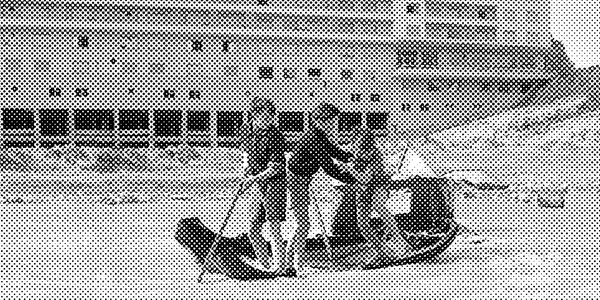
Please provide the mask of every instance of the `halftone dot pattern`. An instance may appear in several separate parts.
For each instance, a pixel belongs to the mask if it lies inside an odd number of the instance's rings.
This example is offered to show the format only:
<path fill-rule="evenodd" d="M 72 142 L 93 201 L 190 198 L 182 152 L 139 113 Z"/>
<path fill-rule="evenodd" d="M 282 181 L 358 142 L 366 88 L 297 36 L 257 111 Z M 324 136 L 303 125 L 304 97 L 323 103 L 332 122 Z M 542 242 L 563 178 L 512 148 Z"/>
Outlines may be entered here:
<path fill-rule="evenodd" d="M 1 299 L 230 298 L 596 298 L 599 274 L 598 197 L 598 68 L 575 69 L 560 42 L 552 39 L 548 30 L 548 3 L 512 3 L 456 1 L 327 0 L 225 0 L 196 3 L 192 1 L 78 1 L 5 1 L 0 4 L 1 35 L 0 176 Z M 286 140 L 283 146 L 288 165 L 315 124 L 311 112 L 321 103 L 328 103 L 339 110 L 333 146 L 356 156 L 354 131 L 362 126 L 374 132 L 384 171 L 392 178 L 383 188 L 385 196 L 367 202 L 356 194 L 358 186 L 344 185 L 321 171 L 310 177 L 305 215 L 310 223 L 304 254 L 294 265 L 297 277 L 275 276 L 263 269 L 248 238 L 252 220 L 258 214 L 263 190 L 255 185 L 236 197 L 249 163 L 245 142 L 255 117 L 249 113 L 251 101 L 257 97 L 273 101 L 277 111 L 275 122 Z M 374 209 L 382 200 L 401 232 L 391 234 L 379 211 L 370 216 L 372 228 L 389 260 L 366 271 L 365 266 L 377 261 L 377 247 L 365 242 L 369 232 L 359 229 L 359 209 Z M 285 221 L 281 227 L 284 240 L 290 241 L 298 226 L 289 186 Z M 304 158 L 324 162 L 320 154 L 328 152 L 321 142 L 304 147 L 312 153 Z M 261 235 L 271 244 L 274 235 L 265 224 Z M 356 165 L 341 163 L 334 168 L 347 169 Z"/>

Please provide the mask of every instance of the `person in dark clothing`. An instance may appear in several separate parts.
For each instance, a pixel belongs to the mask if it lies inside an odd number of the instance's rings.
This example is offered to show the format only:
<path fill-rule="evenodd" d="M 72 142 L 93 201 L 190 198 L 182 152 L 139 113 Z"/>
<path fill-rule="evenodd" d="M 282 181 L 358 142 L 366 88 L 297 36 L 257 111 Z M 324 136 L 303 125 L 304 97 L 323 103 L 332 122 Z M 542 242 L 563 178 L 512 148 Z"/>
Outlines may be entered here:
<path fill-rule="evenodd" d="M 348 173 L 343 173 L 335 163 L 334 159 L 347 163 L 353 158 L 352 154 L 342 150 L 334 144 L 338 131 L 338 120 L 339 110 L 333 105 L 326 103 L 322 103 L 310 114 L 308 130 L 304 134 L 297 145 L 290 159 L 288 167 L 288 185 L 291 197 L 291 206 L 298 224 L 295 234 L 286 251 L 286 274 L 292 276 L 296 274 L 294 267 L 294 261 L 296 257 L 298 267 L 304 259 L 304 248 L 310 227 L 309 210 L 310 199 L 309 188 L 312 178 L 321 168 L 330 176 L 347 184 L 353 184 L 357 181 Z"/>
<path fill-rule="evenodd" d="M 258 184 L 261 199 L 256 201 L 260 206 L 259 211 L 252 222 L 252 226 L 248 234 L 258 259 L 266 269 L 270 269 L 278 261 L 276 272 L 282 273 L 286 270 L 282 266 L 282 259 L 285 249 L 281 231 L 281 224 L 286 220 L 286 176 L 285 143 L 284 136 L 274 124 L 276 112 L 274 104 L 269 100 L 261 98 L 256 98 L 252 101 L 250 114 L 252 118 L 251 127 L 246 137 L 245 149 L 248 153 L 248 167 L 245 178 L 242 184 L 242 191 L 246 190 L 254 184 Z M 271 263 L 268 256 L 268 245 L 262 235 L 262 225 L 267 222 L 272 236 L 273 261 Z"/>

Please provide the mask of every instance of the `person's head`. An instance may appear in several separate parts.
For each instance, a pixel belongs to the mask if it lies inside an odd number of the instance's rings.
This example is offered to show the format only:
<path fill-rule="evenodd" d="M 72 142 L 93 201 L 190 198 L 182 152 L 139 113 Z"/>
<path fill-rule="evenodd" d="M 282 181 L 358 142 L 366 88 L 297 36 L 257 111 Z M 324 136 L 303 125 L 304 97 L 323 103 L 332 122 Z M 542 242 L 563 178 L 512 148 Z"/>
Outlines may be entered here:
<path fill-rule="evenodd" d="M 270 99 L 259 97 L 257 97 L 252 100 L 250 107 L 250 112 L 252 123 L 253 128 L 262 129 L 266 128 L 274 124 L 276 113 L 276 109 L 274 103 Z"/>
<path fill-rule="evenodd" d="M 313 126 L 320 130 L 324 132 L 330 140 L 336 140 L 338 136 L 339 131 L 338 127 L 338 123 L 340 111 L 337 107 L 331 104 L 323 102 L 318 105 L 311 113 L 310 118 Z"/>
<path fill-rule="evenodd" d="M 353 149 L 355 149 L 357 157 L 361 157 L 366 156 L 373 152 L 373 151 L 377 149 L 374 135 L 372 130 L 366 127 L 358 127 L 354 132 L 355 140 Z"/>

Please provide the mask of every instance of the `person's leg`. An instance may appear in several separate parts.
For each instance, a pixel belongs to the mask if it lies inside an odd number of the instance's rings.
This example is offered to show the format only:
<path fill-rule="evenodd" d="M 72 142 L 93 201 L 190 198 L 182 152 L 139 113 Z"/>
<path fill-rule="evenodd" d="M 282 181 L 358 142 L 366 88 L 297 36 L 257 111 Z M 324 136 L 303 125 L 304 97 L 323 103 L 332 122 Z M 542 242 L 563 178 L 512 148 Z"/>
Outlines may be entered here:
<path fill-rule="evenodd" d="M 273 182 L 262 186 L 263 194 L 266 195 L 264 205 L 266 222 L 272 238 L 271 242 L 272 256 L 272 261 L 271 266 L 276 266 L 276 271 L 282 274 L 285 269 L 283 256 L 285 251 L 285 246 L 282 234 L 281 225 L 286 220 L 287 188 L 285 182 Z"/>
<path fill-rule="evenodd" d="M 281 222 L 277 221 L 271 221 L 267 223 L 273 240 L 271 242 L 273 256 L 272 259 L 272 266 L 276 266 L 276 272 L 282 272 L 286 268 L 284 261 L 285 245 L 282 234 L 281 226 Z"/>
<path fill-rule="evenodd" d="M 292 209 L 298 226 L 292 239 L 286 250 L 285 268 L 293 268 L 295 257 L 302 261 L 307 236 L 310 228 L 309 207 L 309 190 L 310 178 L 304 178 L 297 176 L 291 175 L 289 188 L 291 196 Z"/>
<path fill-rule="evenodd" d="M 370 219 L 371 211 L 372 207 L 370 199 L 369 190 L 361 190 L 356 194 L 357 220 L 357 224 L 360 231 L 363 236 L 370 243 L 375 243 L 375 233 L 372 229 L 370 225 Z"/>
<path fill-rule="evenodd" d="M 268 244 L 262 235 L 262 226 L 265 221 L 265 211 L 261 204 L 260 211 L 254 219 L 252 223 L 250 231 L 248 232 L 248 236 L 258 260 L 266 269 L 270 269 L 270 259 L 268 253 Z"/>
<path fill-rule="evenodd" d="M 373 197 L 373 188 L 368 188 L 364 190 L 360 190 L 357 194 L 356 200 L 357 210 L 357 224 L 360 231 L 363 236 L 372 247 L 376 250 L 379 255 L 383 254 L 382 249 L 382 245 L 383 241 L 378 235 L 370 224 L 371 214 L 373 210 L 373 205 L 372 201 Z"/>

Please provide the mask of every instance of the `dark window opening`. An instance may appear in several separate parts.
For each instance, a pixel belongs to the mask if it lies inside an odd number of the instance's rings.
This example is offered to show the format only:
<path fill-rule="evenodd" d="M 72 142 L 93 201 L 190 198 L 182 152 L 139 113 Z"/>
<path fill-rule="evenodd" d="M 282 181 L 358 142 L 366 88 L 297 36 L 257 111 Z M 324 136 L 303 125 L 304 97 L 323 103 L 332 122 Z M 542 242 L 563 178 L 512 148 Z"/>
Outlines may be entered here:
<path fill-rule="evenodd" d="M 64 136 L 68 135 L 69 131 L 69 111 L 65 109 L 41 109 L 40 112 L 40 132 L 42 136 Z"/>
<path fill-rule="evenodd" d="M 354 130 L 355 129 L 360 127 L 362 123 L 362 114 L 358 112 L 341 112 L 339 119 L 338 127 L 339 131 L 344 132 L 349 132 Z"/>
<path fill-rule="evenodd" d="M 89 44 L 89 37 L 84 35 L 78 37 L 78 46 L 81 48 L 88 48 Z"/>
<path fill-rule="evenodd" d="M 2 109 L 3 123 L 3 128 L 6 130 L 31 130 L 35 129 L 35 123 L 34 110 L 20 109 Z"/>
<path fill-rule="evenodd" d="M 211 147 L 212 146 L 212 142 L 210 141 L 195 141 L 193 142 L 188 142 L 188 144 L 190 147 L 207 148 Z"/>
<path fill-rule="evenodd" d="M 149 130 L 149 111 L 145 110 L 120 110 L 119 113 L 119 130 Z"/>
<path fill-rule="evenodd" d="M 149 148 L 150 144 L 148 141 L 123 141 L 119 143 L 119 146 L 122 148 Z"/>
<path fill-rule="evenodd" d="M 45 148 L 63 147 L 67 145 L 69 143 L 66 141 L 44 141 L 40 142 L 40 147 Z"/>
<path fill-rule="evenodd" d="M 103 148 L 111 148 L 115 146 L 115 142 L 109 141 L 99 141 L 87 140 L 85 141 L 79 141 L 75 142 L 76 147 L 84 147 Z"/>
<path fill-rule="evenodd" d="M 222 148 L 239 148 L 241 144 L 239 141 L 218 141 L 217 143 L 217 147 Z"/>
<path fill-rule="evenodd" d="M 206 132 L 210 131 L 210 112 L 206 111 L 188 111 L 187 122 L 187 130 L 191 132 Z"/>
<path fill-rule="evenodd" d="M 229 46 L 230 42 L 228 41 L 223 41 L 222 44 L 222 52 L 228 52 L 229 50 Z"/>
<path fill-rule="evenodd" d="M 279 129 L 284 132 L 304 132 L 304 112 L 279 112 Z"/>
<path fill-rule="evenodd" d="M 361 94 L 359 93 L 352 93 L 351 95 L 351 99 L 349 99 L 353 102 L 360 102 L 361 100 Z"/>
<path fill-rule="evenodd" d="M 106 130 L 110 131 L 114 130 L 114 112 L 111 110 L 74 110 L 74 126 L 75 130 Z"/>
<path fill-rule="evenodd" d="M 308 71 L 308 76 L 311 77 L 320 77 L 322 72 L 321 73 L 321 68 L 309 68 Z"/>
<path fill-rule="evenodd" d="M 388 114 L 389 113 L 368 113 L 366 117 L 366 119 L 367 127 L 371 129 L 372 130 L 384 130 L 387 128 Z"/>
<path fill-rule="evenodd" d="M 370 95 L 370 101 L 373 102 L 380 102 L 381 98 L 381 95 L 377 93 L 374 93 Z"/>
<path fill-rule="evenodd" d="M 182 124 L 183 116 L 182 111 L 176 110 L 156 110 L 154 113 L 154 129 L 156 136 L 162 137 L 169 136 L 181 136 L 182 132 Z"/>
<path fill-rule="evenodd" d="M 349 69 L 346 69 L 341 71 L 341 75 L 342 79 L 348 80 L 352 80 L 354 76 L 353 75 L 353 70 Z"/>
<path fill-rule="evenodd" d="M 155 142 L 155 147 L 163 149 L 164 148 L 173 147 L 177 147 L 181 145 L 183 143 L 179 142 L 176 142 L 176 141 L 174 142 Z"/>
<path fill-rule="evenodd" d="M 5 148 L 34 148 L 35 146 L 35 141 L 31 140 L 5 140 L 3 146 Z"/>
<path fill-rule="evenodd" d="M 417 67 L 418 63 L 418 58 L 419 54 L 418 51 L 414 50 L 404 50 L 398 52 L 398 65 L 402 67 L 406 67 L 411 68 Z"/>
<path fill-rule="evenodd" d="M 418 14 L 419 12 L 419 4 L 417 3 L 408 3 L 406 6 L 406 13 L 409 14 Z"/>
<path fill-rule="evenodd" d="M 240 128 L 243 122 L 243 113 L 241 112 L 229 111 L 231 112 L 217 112 L 217 137 L 233 137 L 237 135 Z"/>
<path fill-rule="evenodd" d="M 275 76 L 274 75 L 273 67 L 259 67 L 259 78 L 264 79 L 271 79 Z"/>
<path fill-rule="evenodd" d="M 437 67 L 439 64 L 439 58 L 438 51 L 436 50 L 427 50 L 422 53 L 422 61 L 423 67 L 429 68 L 433 67 Z"/>
<path fill-rule="evenodd" d="M 195 41 L 192 41 L 192 50 L 195 51 L 202 51 L 203 46 L 202 41 L 197 40 L 193 40 Z"/>

